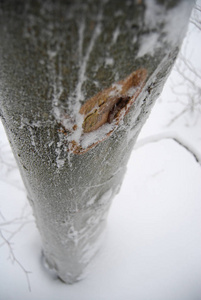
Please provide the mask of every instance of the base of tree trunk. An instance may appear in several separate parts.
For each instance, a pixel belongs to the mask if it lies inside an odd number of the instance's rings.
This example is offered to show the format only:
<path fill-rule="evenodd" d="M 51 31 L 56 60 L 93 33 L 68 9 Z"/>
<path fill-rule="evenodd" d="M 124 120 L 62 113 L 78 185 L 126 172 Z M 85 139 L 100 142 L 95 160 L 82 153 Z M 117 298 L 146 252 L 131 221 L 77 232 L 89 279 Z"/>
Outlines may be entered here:
<path fill-rule="evenodd" d="M 46 266 L 46 269 L 50 269 L 50 270 L 55 272 L 60 279 L 64 282 L 70 284 L 81 280 L 86 277 L 87 273 L 87 265 L 95 255 L 100 249 L 102 245 L 105 236 L 106 226 L 106 221 L 109 209 L 110 204 L 108 203 L 97 209 L 93 209 L 91 208 L 83 212 L 75 214 L 77 216 L 72 217 L 68 224 L 64 225 L 68 234 L 65 241 L 59 245 L 55 245 L 55 250 L 51 245 L 51 253 L 49 245 L 46 246 L 46 242 L 43 242 L 43 250 L 44 262 Z"/>

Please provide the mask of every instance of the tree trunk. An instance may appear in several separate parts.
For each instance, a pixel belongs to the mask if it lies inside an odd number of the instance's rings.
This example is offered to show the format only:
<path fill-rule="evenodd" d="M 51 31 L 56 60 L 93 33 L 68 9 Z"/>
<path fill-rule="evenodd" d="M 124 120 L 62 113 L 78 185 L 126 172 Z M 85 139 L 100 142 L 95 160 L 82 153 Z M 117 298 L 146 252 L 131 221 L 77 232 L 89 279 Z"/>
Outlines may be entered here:
<path fill-rule="evenodd" d="M 44 255 L 48 265 L 55 270 L 63 281 L 70 283 L 80 279 L 88 263 L 98 249 L 103 235 L 107 215 L 112 199 L 120 189 L 129 156 L 140 130 L 161 90 L 174 62 L 187 25 L 193 1 L 145 1 L 141 0 L 131 1 L 98 0 L 24 1 L 7 0 L 0 3 L 0 111 L 3 122 L 23 179 L 42 239 Z"/>

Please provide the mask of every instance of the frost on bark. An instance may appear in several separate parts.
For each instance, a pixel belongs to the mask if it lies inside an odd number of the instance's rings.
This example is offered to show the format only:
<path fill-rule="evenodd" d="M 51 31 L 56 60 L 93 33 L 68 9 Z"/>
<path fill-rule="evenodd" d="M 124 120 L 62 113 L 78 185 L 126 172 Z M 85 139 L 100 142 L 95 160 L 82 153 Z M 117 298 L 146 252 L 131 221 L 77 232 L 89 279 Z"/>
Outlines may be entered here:
<path fill-rule="evenodd" d="M 17 1 L 7 0 L 0 3 L 0 113 L 23 179 L 42 239 L 44 256 L 48 265 L 55 270 L 63 281 L 70 283 L 80 279 L 86 266 L 98 249 L 103 235 L 106 218 L 112 199 L 120 189 L 129 156 L 140 130 L 161 90 L 174 62 L 187 25 L 193 1 L 131 0 L 120 1 L 108 0 L 103 1 L 91 0 L 82 1 L 76 0 L 50 1 Z"/>

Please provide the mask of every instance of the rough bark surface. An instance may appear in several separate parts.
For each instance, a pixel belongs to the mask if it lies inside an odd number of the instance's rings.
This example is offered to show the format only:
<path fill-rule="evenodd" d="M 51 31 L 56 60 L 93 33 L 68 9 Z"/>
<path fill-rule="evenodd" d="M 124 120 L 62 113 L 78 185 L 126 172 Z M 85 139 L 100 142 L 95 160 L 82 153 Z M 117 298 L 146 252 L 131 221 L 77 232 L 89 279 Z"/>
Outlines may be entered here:
<path fill-rule="evenodd" d="M 112 0 L 102 1 L 69 1 L 19 1 L 0 1 L 0 113 L 23 179 L 42 239 L 45 258 L 49 266 L 54 269 L 63 281 L 70 283 L 80 279 L 87 264 L 98 249 L 104 230 L 106 218 L 112 199 L 119 190 L 126 168 L 127 162 L 137 136 L 162 88 L 174 62 L 185 31 L 192 6 L 192 1 L 168 1 L 156 0 L 116 1 Z"/>

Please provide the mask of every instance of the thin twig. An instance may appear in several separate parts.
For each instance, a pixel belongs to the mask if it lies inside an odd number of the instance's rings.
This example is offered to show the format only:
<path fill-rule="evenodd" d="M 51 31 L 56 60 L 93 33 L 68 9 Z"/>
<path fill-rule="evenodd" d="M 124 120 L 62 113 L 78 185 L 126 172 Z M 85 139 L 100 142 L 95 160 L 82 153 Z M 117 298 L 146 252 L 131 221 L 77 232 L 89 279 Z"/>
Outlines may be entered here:
<path fill-rule="evenodd" d="M 4 216 L 0 210 L 0 215 L 3 220 L 5 221 L 6 220 Z"/>
<path fill-rule="evenodd" d="M 29 274 L 32 272 L 26 270 L 19 260 L 16 257 L 14 253 L 10 242 L 6 239 L 2 233 L 1 229 L 0 231 L 0 235 L 8 247 L 10 252 L 10 256 L 11 260 L 14 264 L 15 261 L 25 274 L 28 286 L 29 291 L 31 292 L 31 287 L 29 278 Z"/>
<path fill-rule="evenodd" d="M 181 146 L 184 148 L 195 158 L 196 162 L 198 162 L 201 166 L 201 153 L 194 148 L 189 142 L 178 134 L 174 132 L 166 132 L 164 133 L 163 133 L 151 136 L 138 141 L 135 146 L 135 149 L 137 149 L 146 145 L 150 143 L 152 143 L 160 141 L 164 139 L 171 139 L 176 142 Z"/>
<path fill-rule="evenodd" d="M 188 111 L 188 109 L 186 106 L 182 111 L 171 119 L 167 125 L 168 126 L 172 125 L 175 121 Z"/>
<path fill-rule="evenodd" d="M 33 222 L 32 221 L 28 221 L 26 222 L 25 222 L 18 227 L 19 228 L 14 231 L 15 232 L 10 232 L 10 235 L 7 239 L 7 241 L 11 241 L 16 234 L 20 232 L 23 227 L 29 223 Z M 4 242 L 0 244 L 0 248 L 5 245 L 5 240 Z M 8 232 L 6 229 L 2 228 L 1 230 L 3 231 L 7 231 Z"/>
<path fill-rule="evenodd" d="M 24 221 L 23 220 L 28 218 L 28 216 L 23 217 L 15 218 L 14 219 L 0 223 L 1 228 L 3 226 L 5 226 L 13 224 L 20 224 Z M 26 223 L 29 222 L 28 220 Z"/>

